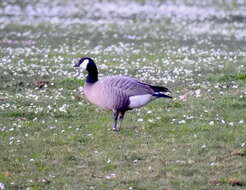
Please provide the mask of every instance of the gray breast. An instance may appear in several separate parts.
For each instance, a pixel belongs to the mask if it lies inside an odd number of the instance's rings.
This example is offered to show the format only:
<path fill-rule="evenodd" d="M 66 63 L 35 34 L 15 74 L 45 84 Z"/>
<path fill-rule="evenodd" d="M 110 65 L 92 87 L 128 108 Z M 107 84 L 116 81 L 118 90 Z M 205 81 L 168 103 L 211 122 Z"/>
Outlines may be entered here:
<path fill-rule="evenodd" d="M 122 91 L 118 89 L 113 88 L 107 84 L 106 83 L 102 83 L 102 81 L 98 81 L 92 85 L 86 83 L 84 89 L 85 95 L 90 102 L 95 104 L 98 106 L 103 108 L 107 110 L 111 110 L 113 109 L 118 110 L 125 109 L 128 107 L 129 103 L 129 97 Z"/>

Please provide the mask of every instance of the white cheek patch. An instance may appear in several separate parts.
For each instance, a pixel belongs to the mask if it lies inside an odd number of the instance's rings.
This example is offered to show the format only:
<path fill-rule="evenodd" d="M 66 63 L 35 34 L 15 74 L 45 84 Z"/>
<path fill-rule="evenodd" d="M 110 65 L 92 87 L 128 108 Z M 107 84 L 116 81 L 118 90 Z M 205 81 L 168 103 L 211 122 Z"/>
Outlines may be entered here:
<path fill-rule="evenodd" d="M 87 65 L 89 62 L 88 58 L 87 60 L 86 58 L 82 63 L 81 65 L 82 69 L 86 69 Z"/>
<path fill-rule="evenodd" d="M 130 99 L 130 103 L 128 107 L 131 108 L 138 108 L 143 106 L 153 100 L 157 98 L 149 94 L 144 94 L 146 95 L 142 95 L 132 96 L 128 99 Z"/>

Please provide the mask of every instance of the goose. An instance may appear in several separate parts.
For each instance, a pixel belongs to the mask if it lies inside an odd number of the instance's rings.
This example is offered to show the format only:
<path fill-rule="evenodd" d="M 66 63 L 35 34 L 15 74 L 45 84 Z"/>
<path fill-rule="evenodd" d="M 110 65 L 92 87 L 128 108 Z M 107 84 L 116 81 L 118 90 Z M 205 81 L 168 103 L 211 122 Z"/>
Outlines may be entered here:
<path fill-rule="evenodd" d="M 80 67 L 88 72 L 85 82 L 84 87 L 84 92 L 85 96 L 89 101 L 91 103 L 97 105 L 97 106 L 106 110 L 111 110 L 113 114 L 113 120 L 112 131 L 120 131 L 122 121 L 124 117 L 126 111 L 141 107 L 158 98 L 173 98 L 170 96 L 165 94 L 165 92 L 170 92 L 167 87 L 154 86 L 140 81 L 135 78 L 124 76 L 119 75 L 113 76 L 108 76 L 98 80 L 98 70 L 96 65 L 93 59 L 89 57 L 83 57 L 73 67 Z"/>

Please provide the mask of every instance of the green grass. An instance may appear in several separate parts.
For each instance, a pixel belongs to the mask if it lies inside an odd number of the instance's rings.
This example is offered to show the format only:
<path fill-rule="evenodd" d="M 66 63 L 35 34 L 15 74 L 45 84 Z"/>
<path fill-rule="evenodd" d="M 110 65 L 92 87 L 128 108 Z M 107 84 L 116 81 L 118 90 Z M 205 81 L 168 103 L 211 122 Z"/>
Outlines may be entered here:
<path fill-rule="evenodd" d="M 231 75 L 233 74 L 229 75 L 225 75 L 219 79 L 222 81 L 226 81 L 237 80 L 242 80 L 242 81 L 246 80 L 246 74 L 242 73 L 238 73 L 238 74 Z"/>
<path fill-rule="evenodd" d="M 245 23 L 237 24 L 224 18 L 211 18 L 204 21 L 197 19 L 192 21 L 187 18 L 173 20 L 169 18 L 161 19 L 156 18 L 144 19 L 144 13 L 122 17 L 114 15 L 112 20 L 105 17 L 90 17 L 80 24 L 78 15 L 69 16 L 59 15 L 62 11 L 51 17 L 36 17 L 28 23 L 22 22 L 19 17 L 8 15 L 0 21 L 1 28 L 0 35 L 0 111 L 0 185 L 4 184 L 6 190 L 49 190 L 62 189 L 66 190 L 93 189 L 103 190 L 113 189 L 118 190 L 131 189 L 135 190 L 192 189 L 246 189 L 246 92 L 246 72 L 244 50 L 245 38 L 240 38 L 245 32 Z M 78 78 L 78 71 L 71 66 L 82 56 L 92 56 L 99 65 L 100 77 L 115 74 L 129 75 L 154 84 L 166 86 L 172 91 L 173 100 L 159 99 L 140 109 L 127 112 L 121 131 L 117 134 L 111 130 L 112 113 L 104 111 L 89 103 L 78 89 L 84 84 L 84 73 Z M 225 6 L 227 11 L 234 10 L 229 3 L 225 5 L 215 2 L 214 6 L 224 11 Z M 56 2 L 50 7 L 69 6 L 71 2 L 64 1 Z M 25 8 L 28 2 L 13 1 L 17 7 Z M 29 6 L 40 6 L 39 2 L 34 2 Z M 7 3 L 0 2 L 0 6 L 4 7 Z M 134 1 L 142 3 L 148 1 Z M 211 29 L 204 32 L 207 27 Z M 6 22 L 12 18 L 12 22 Z"/>

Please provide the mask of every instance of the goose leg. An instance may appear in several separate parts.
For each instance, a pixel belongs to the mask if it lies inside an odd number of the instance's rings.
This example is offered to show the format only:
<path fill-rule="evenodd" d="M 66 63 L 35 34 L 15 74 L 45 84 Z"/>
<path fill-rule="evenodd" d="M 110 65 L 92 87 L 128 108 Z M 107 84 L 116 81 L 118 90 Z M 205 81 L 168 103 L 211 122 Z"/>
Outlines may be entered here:
<path fill-rule="evenodd" d="M 117 128 L 117 123 L 118 119 L 119 111 L 115 110 L 113 110 L 113 121 L 112 130 L 114 131 L 118 131 Z"/>
<path fill-rule="evenodd" d="M 124 118 L 125 111 L 120 111 L 119 113 L 119 117 L 118 118 L 119 122 L 117 130 L 120 131 L 122 122 Z"/>

